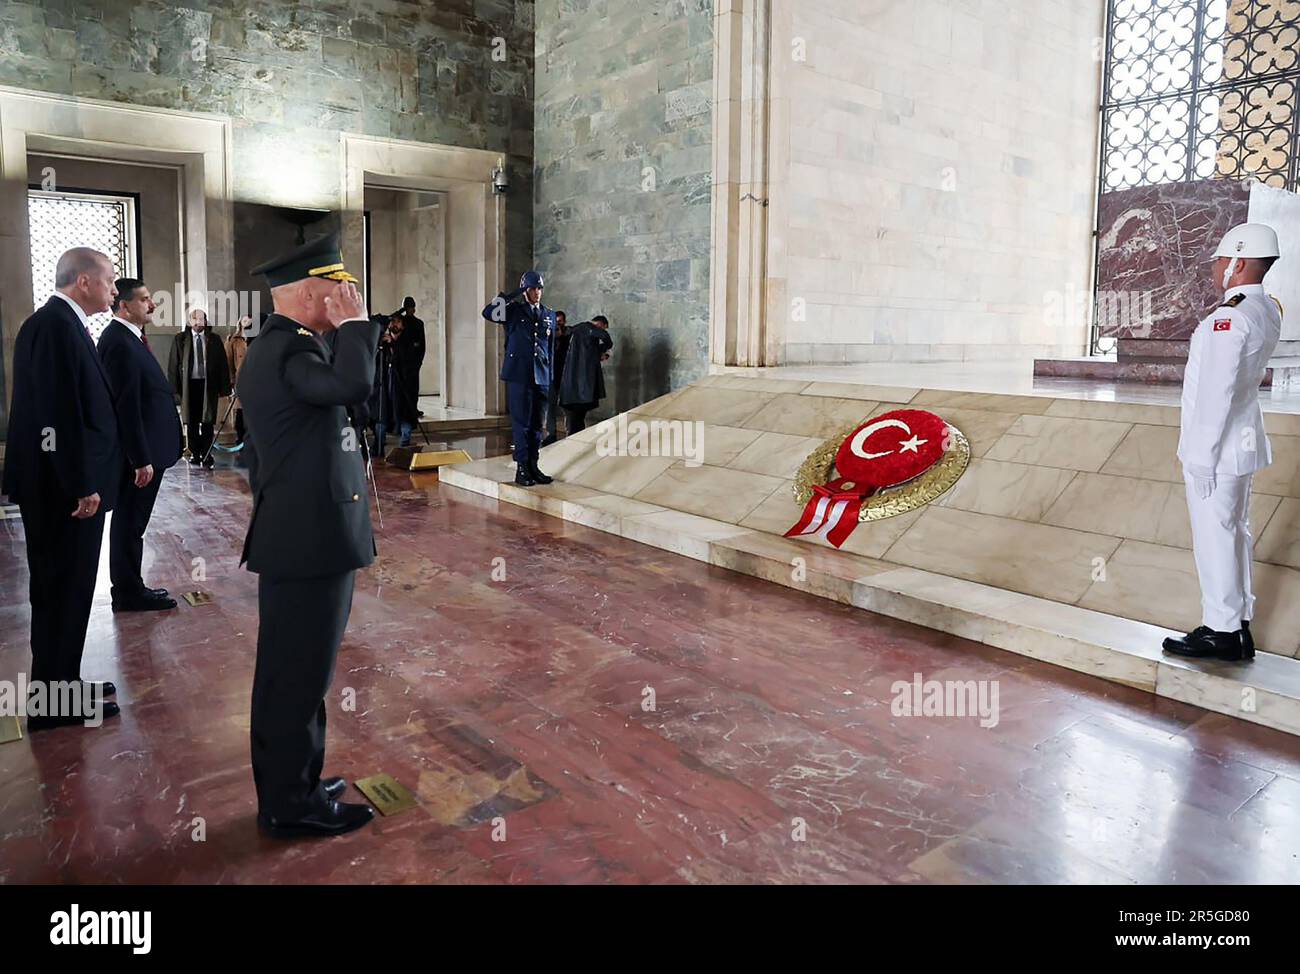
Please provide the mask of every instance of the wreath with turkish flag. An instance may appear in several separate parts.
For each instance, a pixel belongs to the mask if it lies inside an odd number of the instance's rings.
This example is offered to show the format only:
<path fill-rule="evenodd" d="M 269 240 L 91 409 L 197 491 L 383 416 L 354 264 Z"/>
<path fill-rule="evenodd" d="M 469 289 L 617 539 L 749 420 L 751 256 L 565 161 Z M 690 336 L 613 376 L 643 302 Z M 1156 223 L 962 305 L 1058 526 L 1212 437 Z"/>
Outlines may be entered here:
<path fill-rule="evenodd" d="M 903 513 L 929 502 L 953 485 L 969 463 L 970 448 L 964 435 L 936 414 L 922 409 L 898 409 L 873 417 L 845 431 L 815 450 L 803 464 L 795 483 L 796 500 L 806 505 L 802 517 L 784 536 L 823 535 L 831 545 L 839 549 L 860 522 Z"/>

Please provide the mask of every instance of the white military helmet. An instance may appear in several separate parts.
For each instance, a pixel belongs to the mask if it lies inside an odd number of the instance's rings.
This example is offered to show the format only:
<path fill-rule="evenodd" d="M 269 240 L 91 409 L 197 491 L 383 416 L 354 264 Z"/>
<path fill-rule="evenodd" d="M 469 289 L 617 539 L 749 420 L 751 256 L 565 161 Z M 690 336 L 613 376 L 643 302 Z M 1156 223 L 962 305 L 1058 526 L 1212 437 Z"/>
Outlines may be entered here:
<path fill-rule="evenodd" d="M 1275 230 L 1266 224 L 1256 223 L 1244 223 L 1231 228 L 1223 237 L 1214 255 L 1215 258 L 1225 257 L 1232 258 L 1263 258 L 1280 256 L 1278 237 Z"/>

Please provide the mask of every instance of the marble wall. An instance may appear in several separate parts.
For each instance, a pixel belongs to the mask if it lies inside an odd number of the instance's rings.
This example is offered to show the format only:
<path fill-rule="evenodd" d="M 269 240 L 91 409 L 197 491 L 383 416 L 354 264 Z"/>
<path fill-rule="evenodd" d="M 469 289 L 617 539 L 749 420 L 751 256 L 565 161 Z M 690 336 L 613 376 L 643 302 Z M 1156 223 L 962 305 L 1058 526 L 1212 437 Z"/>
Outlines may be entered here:
<path fill-rule="evenodd" d="M 782 295 L 769 309 L 767 325 L 787 363 L 999 358 L 1080 352 L 1085 340 L 1086 321 L 1050 315 L 1050 296 L 1089 290 L 1101 63 L 1095 53 L 1104 18 L 1104 0 L 916 0 L 904 3 L 851 0 L 795 0 L 773 6 L 771 176 L 769 287 Z"/>
<path fill-rule="evenodd" d="M 536 13 L 535 249 L 537 266 L 547 277 L 546 304 L 566 311 L 573 322 L 604 312 L 610 319 L 614 350 L 604 370 L 609 395 L 602 412 L 628 408 L 701 376 L 707 368 L 710 246 L 711 102 L 713 79 L 713 0 L 654 0 L 644 4 L 619 0 L 537 0 Z M 515 279 L 523 268 L 512 262 L 508 274 Z"/>
<path fill-rule="evenodd" d="M 1146 186 L 1101 194 L 1099 210 L 1098 293 L 1104 296 L 1140 296 L 1151 308 L 1149 321 L 1138 316 L 1099 314 L 1100 334 L 1105 337 L 1168 340 L 1188 340 L 1197 323 L 1222 297 L 1222 287 L 1214 281 L 1206 266 L 1226 230 L 1247 220 L 1250 192 L 1248 184 L 1240 181 L 1214 179 Z M 1107 306 L 1099 297 L 1097 308 Z"/>

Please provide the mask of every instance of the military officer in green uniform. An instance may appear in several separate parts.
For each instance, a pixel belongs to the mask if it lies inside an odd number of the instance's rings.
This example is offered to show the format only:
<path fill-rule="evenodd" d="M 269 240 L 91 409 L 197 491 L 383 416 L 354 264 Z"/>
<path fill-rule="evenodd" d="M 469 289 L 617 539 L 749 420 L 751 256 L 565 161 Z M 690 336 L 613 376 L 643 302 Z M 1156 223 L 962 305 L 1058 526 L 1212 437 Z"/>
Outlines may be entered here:
<path fill-rule="evenodd" d="M 267 277 L 274 308 L 248 352 L 239 377 L 253 509 L 242 556 L 249 570 L 259 574 L 259 627 L 251 715 L 251 754 L 261 828 L 272 836 L 338 835 L 363 826 L 374 816 L 370 806 L 337 801 L 347 784 L 342 778 L 322 778 L 325 750 L 326 709 L 324 702 L 350 612 L 355 571 L 372 563 L 375 556 L 360 432 L 351 425 L 347 407 L 365 402 L 370 392 L 379 335 L 350 274 L 344 269 L 336 234 L 317 239 L 252 271 Z"/>

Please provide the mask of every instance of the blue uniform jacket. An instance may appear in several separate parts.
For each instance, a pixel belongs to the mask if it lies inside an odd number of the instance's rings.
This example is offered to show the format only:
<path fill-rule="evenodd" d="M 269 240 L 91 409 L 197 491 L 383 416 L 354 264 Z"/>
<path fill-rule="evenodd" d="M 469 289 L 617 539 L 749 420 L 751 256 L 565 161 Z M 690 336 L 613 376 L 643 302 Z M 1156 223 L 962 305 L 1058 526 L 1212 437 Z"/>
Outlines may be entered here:
<path fill-rule="evenodd" d="M 485 306 L 482 312 L 483 319 L 500 323 L 505 328 L 506 342 L 505 355 L 499 377 L 505 382 L 522 383 L 532 382 L 544 388 L 550 388 L 557 327 L 554 311 L 539 304 L 536 318 L 529 305 L 522 301 L 506 302 L 505 295 L 500 295 Z"/>

